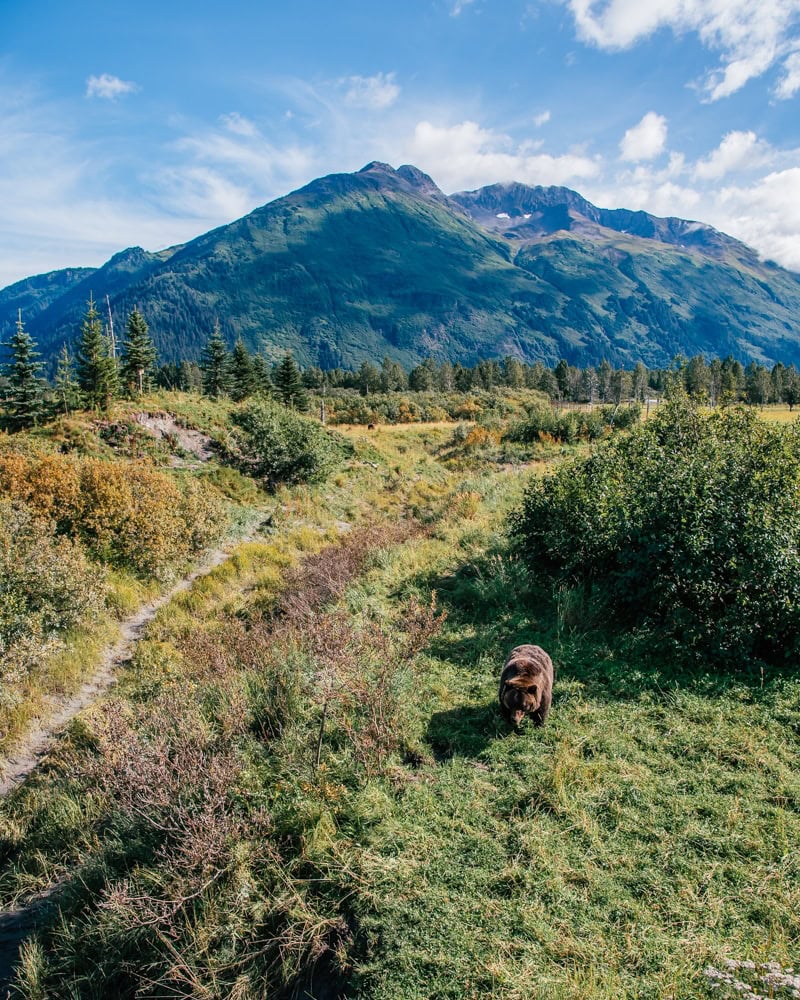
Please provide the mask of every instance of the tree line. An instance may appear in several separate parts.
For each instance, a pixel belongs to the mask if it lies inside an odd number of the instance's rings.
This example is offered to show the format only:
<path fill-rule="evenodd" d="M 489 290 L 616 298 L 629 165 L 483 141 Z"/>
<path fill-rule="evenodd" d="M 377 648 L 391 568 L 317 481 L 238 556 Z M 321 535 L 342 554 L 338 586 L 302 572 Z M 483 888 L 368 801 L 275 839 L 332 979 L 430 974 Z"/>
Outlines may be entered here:
<path fill-rule="evenodd" d="M 104 328 L 95 302 L 90 298 L 73 353 L 63 345 L 52 385 L 42 376 L 44 368 L 37 346 L 24 326 L 21 313 L 6 348 L 10 357 L 0 368 L 0 395 L 5 425 L 12 429 L 30 426 L 57 412 L 68 414 L 75 408 L 107 409 L 115 398 L 142 396 L 157 387 L 241 400 L 267 394 L 295 409 L 306 409 L 309 391 L 356 390 L 365 397 L 374 393 L 443 391 L 448 392 L 490 391 L 500 388 L 539 390 L 557 401 L 581 403 L 618 403 L 628 400 L 642 401 L 663 392 L 668 383 L 680 382 L 691 396 L 711 403 L 744 401 L 756 405 L 785 402 L 792 409 L 800 400 L 800 374 L 794 366 L 778 363 L 770 368 L 753 362 L 745 366 L 732 356 L 709 361 L 700 355 L 687 359 L 678 355 L 667 368 L 649 368 L 640 361 L 631 369 L 615 368 L 605 359 L 597 366 L 576 367 L 563 360 L 551 368 L 539 362 L 530 365 L 514 357 L 482 360 L 471 366 L 428 358 L 408 371 L 387 356 L 379 366 L 365 360 L 358 369 L 308 367 L 302 370 L 288 350 L 277 363 L 271 363 L 263 354 L 250 352 L 240 337 L 229 351 L 217 321 L 198 362 L 185 360 L 158 365 L 157 352 L 144 317 L 137 307 L 130 312 L 118 354 L 111 329 Z"/>

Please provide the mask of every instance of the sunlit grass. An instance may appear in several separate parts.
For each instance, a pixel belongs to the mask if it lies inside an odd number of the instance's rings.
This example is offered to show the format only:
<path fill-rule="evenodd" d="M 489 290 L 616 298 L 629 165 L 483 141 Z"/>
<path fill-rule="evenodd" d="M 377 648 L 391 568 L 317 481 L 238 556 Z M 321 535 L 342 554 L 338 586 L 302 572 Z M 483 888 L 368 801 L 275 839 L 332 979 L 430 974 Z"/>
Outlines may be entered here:
<path fill-rule="evenodd" d="M 116 692 L 133 705 L 171 685 L 213 705 L 225 695 L 218 684 L 197 680 L 181 651 L 185 636 L 218 629 L 225 614 L 245 617 L 278 597 L 286 570 L 340 535 L 341 523 L 399 516 L 412 505 L 425 518 L 426 532 L 379 552 L 341 600 L 353 618 L 399 623 L 407 598 L 435 599 L 448 616 L 442 632 L 417 660 L 408 694 L 407 755 L 398 755 L 384 773 L 364 778 L 340 744 L 326 745 L 324 773 L 313 778 L 307 729 L 290 730 L 271 747 L 254 738 L 240 747 L 246 766 L 235 808 L 267 810 L 296 854 L 288 854 L 284 888 L 294 908 L 285 918 L 286 941 L 307 916 L 344 921 L 352 935 L 343 945 L 348 994 L 367 1000 L 546 1000 L 696 1000 L 705 995 L 702 967 L 729 958 L 794 962 L 800 934 L 800 757 L 794 732 L 800 724 L 800 684 L 792 673 L 753 679 L 678 668 L 608 627 L 577 592 L 546 593 L 526 572 L 505 537 L 506 514 L 518 504 L 528 472 L 447 470 L 435 457 L 453 425 L 345 430 L 357 449 L 349 466 L 323 486 L 278 492 L 272 534 L 238 548 L 233 557 L 160 612 Z M 84 950 L 92 941 L 103 963 L 120 940 L 88 902 L 94 892 L 142 866 L 159 892 L 159 862 L 103 824 L 103 798 L 71 783 L 70 763 L 92 749 L 91 714 L 52 759 L 54 765 L 0 809 L 0 832 L 7 860 L 0 872 L 0 896 L 5 902 L 57 878 L 67 878 L 78 901 L 42 948 L 29 951 L 21 974 L 30 997 L 62 985 L 77 969 L 84 996 L 97 966 Z M 497 678 L 507 650 L 521 641 L 539 642 L 553 654 L 557 668 L 554 710 L 545 729 L 509 733 L 496 710 Z M 258 874 L 248 866 L 252 845 L 240 844 L 236 877 L 241 890 L 236 909 L 220 913 L 214 895 L 192 915 L 191 948 L 225 973 L 219 927 L 247 925 L 273 901 L 258 898 Z M 255 1000 L 279 982 L 241 979 L 240 1000 Z M 116 958 L 118 970 L 136 968 L 136 954 Z M 258 679 L 251 676 L 231 688 L 236 698 Z"/>

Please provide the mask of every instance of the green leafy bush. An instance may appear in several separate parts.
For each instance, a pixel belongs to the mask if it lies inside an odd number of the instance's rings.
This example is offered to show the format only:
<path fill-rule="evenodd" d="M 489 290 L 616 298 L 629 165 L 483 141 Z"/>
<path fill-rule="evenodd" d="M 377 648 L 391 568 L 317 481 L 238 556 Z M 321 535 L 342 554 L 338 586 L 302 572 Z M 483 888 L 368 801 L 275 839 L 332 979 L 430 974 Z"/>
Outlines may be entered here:
<path fill-rule="evenodd" d="M 416 391 L 373 393 L 365 397 L 355 390 L 337 389 L 327 392 L 325 398 L 328 422 L 332 424 L 364 424 L 375 423 L 400 424 L 448 420 L 473 420 L 491 417 L 502 419 L 521 415 L 527 406 L 547 404 L 547 397 L 538 391 L 523 389 L 514 390 L 499 387 L 494 390 L 473 390 L 467 393 L 456 391 Z"/>
<path fill-rule="evenodd" d="M 276 403 L 264 400 L 252 404 L 234 414 L 233 419 L 237 428 L 234 438 L 237 458 L 244 472 L 262 480 L 271 489 L 282 483 L 317 482 L 324 480 L 330 472 L 339 465 L 344 456 L 344 443 L 316 422 Z"/>
<path fill-rule="evenodd" d="M 535 572 L 594 589 L 626 623 L 652 628 L 671 637 L 679 647 L 725 661 L 746 660 L 753 656 L 773 662 L 793 657 L 800 648 L 800 426 L 781 428 L 761 422 L 755 413 L 737 409 L 704 416 L 683 396 L 663 405 L 654 419 L 598 448 L 591 457 L 564 464 L 553 476 L 532 481 L 513 525 L 523 553 Z"/>
<path fill-rule="evenodd" d="M 616 406 L 605 406 L 590 410 L 555 410 L 549 406 L 537 405 L 530 408 L 526 418 L 512 425 L 507 432 L 507 439 L 521 443 L 546 442 L 557 442 L 571 444 L 577 441 L 595 441 L 615 429 L 628 429 L 640 421 L 641 408 L 638 403 Z"/>

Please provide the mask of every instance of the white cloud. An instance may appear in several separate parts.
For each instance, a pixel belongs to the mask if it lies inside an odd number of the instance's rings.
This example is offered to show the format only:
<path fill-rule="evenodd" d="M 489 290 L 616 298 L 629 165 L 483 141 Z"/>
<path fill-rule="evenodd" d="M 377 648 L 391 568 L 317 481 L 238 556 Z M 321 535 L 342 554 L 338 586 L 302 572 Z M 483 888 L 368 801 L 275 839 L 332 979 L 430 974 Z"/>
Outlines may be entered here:
<path fill-rule="evenodd" d="M 395 82 L 395 73 L 378 73 L 372 77 L 356 76 L 351 76 L 339 82 L 346 86 L 345 100 L 350 106 L 378 110 L 382 110 L 392 105 L 400 95 L 400 88 Z"/>
<path fill-rule="evenodd" d="M 796 271 L 800 271 L 800 166 L 772 172 L 748 186 L 730 185 L 719 193 L 716 206 L 716 216 L 724 221 L 723 226 L 729 232 L 756 248 L 764 255 Z"/>
<path fill-rule="evenodd" d="M 453 0 L 451 7 L 451 16 L 456 17 L 460 16 L 463 11 L 476 0 Z"/>
<path fill-rule="evenodd" d="M 86 97 L 92 98 L 94 97 L 111 100 L 115 100 L 122 96 L 135 92 L 139 89 L 137 84 L 131 81 L 126 81 L 110 74 L 104 73 L 98 76 L 89 76 L 86 82 Z"/>
<path fill-rule="evenodd" d="M 654 159 L 664 151 L 667 134 L 667 119 L 663 116 L 651 111 L 643 116 L 639 123 L 626 131 L 620 143 L 621 158 L 628 161 L 638 161 Z"/>
<path fill-rule="evenodd" d="M 570 153 L 558 156 L 542 153 L 533 153 L 526 144 L 515 145 L 509 137 L 484 128 L 471 120 L 449 127 L 437 126 L 424 120 L 416 125 L 411 142 L 404 147 L 404 155 L 421 168 L 432 175 L 444 190 L 451 191 L 494 183 L 514 180 L 534 185 L 563 184 L 596 176 L 601 168 L 599 160 L 580 153 Z"/>
<path fill-rule="evenodd" d="M 786 58 L 783 68 L 784 72 L 782 77 L 775 89 L 775 95 L 781 99 L 788 99 L 794 96 L 800 89 L 800 51 L 794 51 Z"/>
<path fill-rule="evenodd" d="M 550 121 L 551 117 L 551 113 L 548 109 L 533 117 L 533 123 L 537 128 L 542 126 Z"/>
<path fill-rule="evenodd" d="M 247 137 L 251 137 L 257 135 L 257 128 L 253 122 L 237 112 L 220 115 L 220 121 L 227 130 L 235 134 Z"/>
<path fill-rule="evenodd" d="M 291 142 L 279 145 L 267 140 L 254 123 L 237 114 L 222 117 L 222 128 L 207 127 L 183 137 L 174 144 L 174 150 L 179 154 L 177 162 L 167 169 L 159 168 L 150 178 L 152 189 L 159 203 L 171 212 L 201 219 L 215 219 L 214 225 L 233 220 L 261 204 L 309 179 L 314 169 L 314 153 L 310 148 Z"/>
<path fill-rule="evenodd" d="M 751 244 L 764 255 L 800 271 L 800 150 L 774 148 L 747 129 L 710 139 L 708 153 L 696 161 L 666 150 L 666 122 L 653 111 L 629 132 L 629 161 L 596 155 L 591 147 L 560 150 L 533 138 L 533 111 L 527 116 L 528 138 L 521 138 L 458 114 L 444 104 L 419 110 L 404 102 L 370 119 L 369 128 L 359 107 L 343 99 L 349 79 L 313 85 L 303 81 L 284 81 L 268 128 L 236 111 L 186 129 L 173 143 L 140 149 L 133 138 L 123 145 L 81 135 L 80 99 L 50 104 L 15 82 L 13 88 L 0 82 L 0 286 L 34 273 L 70 265 L 99 264 L 125 246 L 139 244 L 151 250 L 190 239 L 328 172 L 353 170 L 374 159 L 419 165 L 447 192 L 514 180 L 534 185 L 563 184 L 575 188 L 597 204 L 703 220 Z M 287 105 L 296 117 L 284 117 Z"/>
<path fill-rule="evenodd" d="M 786 57 L 792 47 L 792 38 L 800 10 L 800 0 L 659 0 L 562 0 L 571 10 L 581 38 L 601 48 L 615 50 L 628 48 L 662 28 L 670 28 L 676 33 L 695 32 L 706 47 L 721 52 L 721 65 L 707 74 L 704 85 L 708 98 L 714 100 L 730 95 Z M 784 63 L 787 76 L 793 79 L 794 70 Z"/>
<path fill-rule="evenodd" d="M 726 134 L 719 146 L 707 157 L 697 162 L 694 168 L 694 177 L 705 180 L 716 180 L 734 171 L 750 169 L 763 165 L 770 160 L 772 152 L 769 144 L 759 140 L 753 131 L 734 131 Z"/>

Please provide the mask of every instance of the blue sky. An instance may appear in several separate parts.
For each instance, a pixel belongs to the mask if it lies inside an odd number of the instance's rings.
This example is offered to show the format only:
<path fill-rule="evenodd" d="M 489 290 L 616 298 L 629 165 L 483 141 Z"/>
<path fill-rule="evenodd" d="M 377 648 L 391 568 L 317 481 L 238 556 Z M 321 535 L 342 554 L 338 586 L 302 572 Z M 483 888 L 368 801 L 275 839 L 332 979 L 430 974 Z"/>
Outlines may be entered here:
<path fill-rule="evenodd" d="M 706 221 L 750 243 L 766 256 L 800 271 L 800 0 L 409 0 L 404 4 L 357 0 L 276 2 L 141 0 L 136 4 L 89 0 L 0 0 L 0 287 L 27 275 L 72 265 L 97 265 L 125 246 L 139 244 L 151 250 L 184 241 L 328 172 L 354 170 L 374 159 L 417 164 L 449 192 L 507 180 L 571 186 L 602 206 L 636 208 Z"/>

